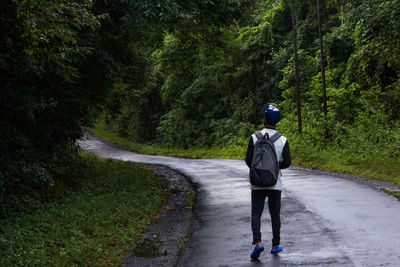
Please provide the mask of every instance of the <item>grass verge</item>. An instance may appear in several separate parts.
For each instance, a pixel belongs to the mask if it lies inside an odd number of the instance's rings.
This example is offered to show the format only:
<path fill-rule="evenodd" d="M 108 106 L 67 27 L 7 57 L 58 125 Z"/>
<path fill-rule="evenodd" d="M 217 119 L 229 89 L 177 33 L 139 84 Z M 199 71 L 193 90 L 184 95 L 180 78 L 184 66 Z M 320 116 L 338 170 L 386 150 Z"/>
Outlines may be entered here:
<path fill-rule="evenodd" d="M 206 158 L 211 159 L 223 158 L 230 159 L 244 159 L 247 147 L 236 146 L 227 148 L 194 148 L 186 149 L 173 147 L 163 146 L 151 144 L 141 144 L 133 142 L 125 138 L 120 137 L 115 134 L 100 127 L 91 128 L 91 132 L 95 135 L 101 137 L 119 145 L 120 146 L 126 149 L 137 152 L 142 154 L 155 155 L 171 156 L 185 158 L 202 159 Z"/>
<path fill-rule="evenodd" d="M 149 223 L 158 212 L 163 198 L 163 186 L 160 180 L 140 165 L 136 164 L 96 158 L 83 152 L 88 170 L 84 171 L 80 181 L 80 186 L 70 190 L 61 198 L 44 204 L 36 210 L 30 213 L 17 214 L 11 218 L 5 218 L 0 221 L 0 266 L 119 266 L 127 252 L 139 239 Z"/>
<path fill-rule="evenodd" d="M 347 174 L 357 176 L 389 182 L 390 182 L 400 187 L 400 158 L 392 158 L 378 157 L 371 159 L 358 158 L 350 152 L 341 150 L 310 151 L 306 151 L 297 149 L 292 149 L 292 155 L 293 164 L 299 166 L 308 168 Z"/>

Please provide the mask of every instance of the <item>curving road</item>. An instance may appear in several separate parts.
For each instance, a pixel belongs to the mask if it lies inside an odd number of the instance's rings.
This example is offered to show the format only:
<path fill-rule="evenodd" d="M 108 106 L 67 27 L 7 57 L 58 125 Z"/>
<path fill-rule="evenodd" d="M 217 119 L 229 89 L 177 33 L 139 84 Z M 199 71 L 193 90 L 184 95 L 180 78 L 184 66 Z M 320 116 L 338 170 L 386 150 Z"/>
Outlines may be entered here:
<path fill-rule="evenodd" d="M 268 250 L 262 254 L 259 261 L 250 261 L 249 255 L 252 249 L 252 238 L 250 226 L 250 190 L 248 180 L 248 169 L 243 160 L 199 160 L 143 155 L 130 152 L 96 138 L 89 136 L 79 142 L 80 147 L 101 157 L 134 162 L 161 164 L 177 170 L 191 178 L 198 186 L 197 202 L 194 211 L 195 224 L 185 251 L 179 260 L 178 266 L 333 266 L 400 266 L 400 201 L 378 190 L 367 183 L 337 176 L 293 169 L 283 170 L 282 210 L 281 215 L 282 220 L 281 241 L 284 251 L 277 256 L 269 255 Z M 270 220 L 267 209 L 263 215 L 262 229 L 264 244 L 269 246 L 271 237 Z"/>

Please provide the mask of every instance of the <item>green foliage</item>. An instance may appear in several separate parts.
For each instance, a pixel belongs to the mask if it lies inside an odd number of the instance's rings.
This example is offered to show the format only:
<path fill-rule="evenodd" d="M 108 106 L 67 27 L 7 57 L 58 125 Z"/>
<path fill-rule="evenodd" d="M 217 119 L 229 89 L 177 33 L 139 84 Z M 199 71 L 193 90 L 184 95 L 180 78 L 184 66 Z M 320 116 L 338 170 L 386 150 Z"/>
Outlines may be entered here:
<path fill-rule="evenodd" d="M 122 0 L 121 3 L 127 3 L 130 8 L 130 12 L 126 15 L 127 19 L 137 21 L 146 18 L 154 19 L 156 22 L 160 22 L 167 21 L 165 22 L 186 23 L 197 22 L 201 24 L 205 24 L 211 22 L 216 22 L 220 23 L 234 19 L 242 9 L 244 7 L 251 1 L 237 0 L 226 1 L 222 0 L 203 0 L 181 1 L 172 0 L 160 2 L 157 2 L 145 0 Z"/>
<path fill-rule="evenodd" d="M 225 66 L 209 66 L 209 62 L 217 62 L 226 56 L 223 50 L 224 38 L 230 38 L 228 24 L 240 19 L 245 8 L 249 5 L 249 1 L 190 1 L 186 3 L 172 1 L 156 5 L 147 1 L 124 1 L 132 10 L 124 15 L 130 28 L 142 31 L 146 21 L 151 24 L 156 20 L 159 31 L 153 32 L 153 35 L 161 34 L 164 42 L 153 45 L 145 40 L 148 36 L 140 37 L 145 45 L 140 45 L 128 39 L 127 43 L 131 44 L 139 53 L 141 65 L 134 61 L 124 63 L 128 66 L 137 66 L 141 71 L 134 76 L 136 80 L 132 81 L 124 77 L 115 85 L 121 88 L 116 87 L 106 101 L 103 118 L 108 129 L 128 138 L 132 138 L 138 141 L 167 141 L 172 145 L 187 146 L 210 146 L 214 140 L 208 135 L 212 130 L 209 125 L 212 119 L 217 119 L 225 116 L 229 111 L 225 90 L 228 86 L 225 75 L 218 76 Z M 122 32 L 130 36 L 131 32 L 124 30 Z M 127 51 L 128 56 L 134 51 Z"/>
<path fill-rule="evenodd" d="M 238 148 L 242 147 L 247 149 L 248 142 L 249 136 L 259 129 L 253 125 L 249 123 L 240 122 L 238 123 L 233 119 L 224 118 L 217 121 L 212 120 L 211 125 L 213 128 L 213 135 L 215 139 L 214 146 L 222 148 L 227 147 L 238 147 Z"/>
<path fill-rule="evenodd" d="M 97 53 L 92 40 L 103 16 L 93 14 L 91 2 L 58 0 L 60 1 L 2 1 L 0 11 L 1 28 L 3 37 L 0 43 L 0 82 L 2 86 L 1 93 L 0 132 L 0 167 L 1 171 L 0 184 L 1 217 L 13 210 L 24 209 L 50 198 L 55 194 L 59 185 L 73 183 L 68 177 L 75 177 L 80 164 L 75 151 L 70 145 L 82 135 L 82 127 L 89 126 L 91 116 L 102 99 L 109 84 L 107 63 Z"/>
<path fill-rule="evenodd" d="M 85 156 L 85 163 L 87 171 L 79 176 L 79 186 L 72 188 L 60 199 L 41 205 L 34 211 L 30 213 L 21 213 L 11 217 L 0 220 L 0 266 L 81 266 L 85 265 L 106 266 L 113 266 L 120 265 L 126 253 L 140 238 L 142 232 L 157 213 L 163 197 L 162 182 L 140 165 L 109 160 L 98 159 L 91 156 Z"/>
<path fill-rule="evenodd" d="M 70 146 L 60 146 L 50 155 L 36 155 L 37 151 L 24 150 L 25 153 L 21 159 L 9 160 L 2 163 L 4 164 L 0 186 L 1 194 L 1 204 L 0 217 L 6 217 L 15 212 L 33 210 L 42 204 L 41 203 L 60 196 L 70 187 L 76 184 L 82 172 L 83 165 L 76 149 L 72 149 Z"/>

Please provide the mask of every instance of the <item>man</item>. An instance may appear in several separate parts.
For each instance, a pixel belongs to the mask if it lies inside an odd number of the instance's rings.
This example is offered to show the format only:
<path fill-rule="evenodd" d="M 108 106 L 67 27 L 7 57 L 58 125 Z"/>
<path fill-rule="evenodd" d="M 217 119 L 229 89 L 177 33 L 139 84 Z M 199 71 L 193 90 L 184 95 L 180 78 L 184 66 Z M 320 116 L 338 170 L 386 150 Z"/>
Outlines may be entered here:
<path fill-rule="evenodd" d="M 280 245 L 280 229 L 281 223 L 280 219 L 281 197 L 281 173 L 279 170 L 278 178 L 275 185 L 267 187 L 259 187 L 251 184 L 252 220 L 253 244 L 255 247 L 253 251 L 250 255 L 252 259 L 258 259 L 264 248 L 261 242 L 261 234 L 260 230 L 261 216 L 263 212 L 266 197 L 268 197 L 268 205 L 271 218 L 273 236 L 271 253 L 276 254 L 284 249 Z M 263 109 L 264 115 L 264 124 L 265 128 L 261 131 L 262 135 L 267 135 L 271 138 L 276 132 L 276 124 L 281 120 L 280 111 L 275 105 L 270 104 L 266 104 Z M 287 139 L 282 134 L 274 143 L 275 150 L 280 169 L 290 167 L 291 161 L 289 146 Z M 258 139 L 255 133 L 250 137 L 245 162 L 250 169 L 252 161 L 254 147 Z M 279 161 L 282 157 L 283 161 Z"/>

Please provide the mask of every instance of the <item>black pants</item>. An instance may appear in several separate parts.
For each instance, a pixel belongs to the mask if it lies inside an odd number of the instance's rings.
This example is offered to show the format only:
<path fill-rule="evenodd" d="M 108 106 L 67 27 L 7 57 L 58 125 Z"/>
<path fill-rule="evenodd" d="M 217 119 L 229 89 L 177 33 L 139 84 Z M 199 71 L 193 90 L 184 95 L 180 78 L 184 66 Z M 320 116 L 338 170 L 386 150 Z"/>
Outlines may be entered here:
<path fill-rule="evenodd" d="M 252 190 L 252 223 L 253 241 L 253 245 L 261 241 L 261 234 L 260 230 L 261 222 L 261 216 L 264 209 L 264 205 L 266 197 L 268 197 L 268 204 L 269 210 L 271 217 L 273 237 L 272 242 L 273 245 L 280 245 L 280 232 L 281 222 L 280 218 L 281 198 L 281 190 Z"/>

